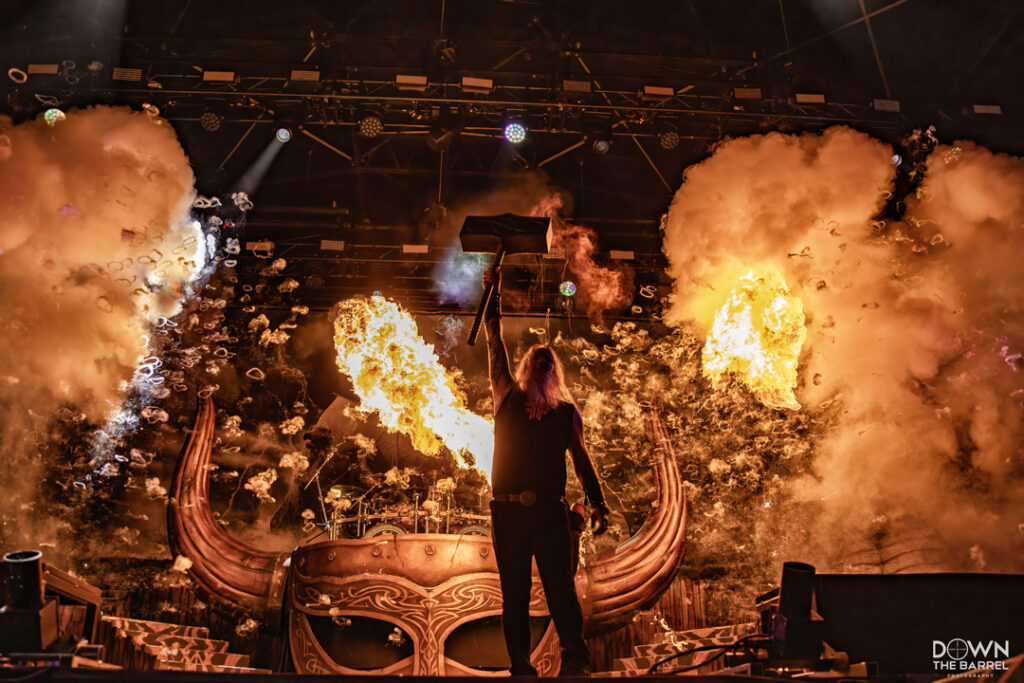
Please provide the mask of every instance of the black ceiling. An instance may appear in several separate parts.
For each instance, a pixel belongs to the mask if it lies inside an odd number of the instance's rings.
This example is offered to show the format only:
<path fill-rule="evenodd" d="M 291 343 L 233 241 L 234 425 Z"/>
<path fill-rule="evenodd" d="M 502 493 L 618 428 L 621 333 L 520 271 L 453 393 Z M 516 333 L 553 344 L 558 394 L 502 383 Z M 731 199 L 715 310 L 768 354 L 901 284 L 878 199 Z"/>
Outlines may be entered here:
<path fill-rule="evenodd" d="M 569 199 L 571 216 L 597 230 L 602 249 L 634 249 L 640 270 L 660 268 L 657 225 L 688 165 L 701 160 L 721 137 L 771 130 L 803 131 L 843 122 L 895 143 L 915 127 L 936 124 L 941 140 L 969 137 L 1000 151 L 1024 152 L 1019 124 L 1024 103 L 1019 75 L 1024 3 L 1014 0 L 682 0 L 677 2 L 441 0 L 283 2 L 204 0 L 6 0 L 0 20 L 6 66 L 29 72 L 29 64 L 61 64 L 58 75 L 29 74 L 24 84 L 8 78 L 3 112 L 24 120 L 41 112 L 49 96 L 65 107 L 95 103 L 153 104 L 173 123 L 195 168 L 199 192 L 216 195 L 229 191 L 271 141 L 276 127 L 286 122 L 296 134 L 277 156 L 253 197 L 247 239 L 268 239 L 319 274 L 331 275 L 329 263 L 362 258 L 353 251 L 325 255 L 316 250 L 321 238 L 392 249 L 366 258 L 393 261 L 427 284 L 433 256 L 403 255 L 397 244 L 432 240 L 439 224 L 476 196 L 520 182 L 525 175 L 540 172 Z M 530 130 L 525 142 L 514 148 L 500 134 L 508 115 L 519 115 Z M 369 109 L 383 117 L 384 134 L 371 139 L 358 134 L 357 120 Z M 427 76 L 424 90 L 401 90 L 394 84 L 397 74 Z M 464 76 L 492 80 L 490 93 L 466 92 L 459 86 Z M 610 126 L 613 143 L 607 155 L 595 154 L 590 143 Z M 290 81 L 292 68 L 319 71 L 317 82 Z M 138 68 L 138 80 L 113 80 L 113 67 Z M 566 92 L 565 80 L 591 81 L 590 94 Z M 900 101 L 899 113 L 876 110 L 875 97 Z M 214 133 L 200 125 L 204 111 L 224 118 Z M 679 134 L 679 145 L 665 150 L 659 136 L 670 129 Z M 672 96 L 644 97 L 644 86 L 671 88 Z M 825 103 L 798 103 L 797 93 L 824 94 Z M 999 105 L 1002 114 L 976 113 L 976 105 Z M 212 71 L 231 72 L 228 81 L 203 80 Z M 737 98 L 737 88 L 760 89 L 754 99 Z M 449 129 L 454 133 L 440 145 L 429 141 Z"/>

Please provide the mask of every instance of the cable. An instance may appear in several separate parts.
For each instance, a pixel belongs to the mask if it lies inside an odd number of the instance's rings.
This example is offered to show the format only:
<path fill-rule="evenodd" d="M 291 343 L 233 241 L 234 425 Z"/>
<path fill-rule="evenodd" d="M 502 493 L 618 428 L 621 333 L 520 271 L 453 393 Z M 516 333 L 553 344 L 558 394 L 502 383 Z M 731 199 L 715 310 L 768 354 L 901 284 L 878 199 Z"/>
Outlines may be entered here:
<path fill-rule="evenodd" d="M 715 661 L 723 656 L 732 648 L 739 644 L 757 637 L 761 637 L 761 634 L 750 634 L 727 644 L 721 645 L 708 645 L 681 651 L 666 657 L 654 663 L 647 671 L 645 675 L 654 675 L 658 667 L 666 663 L 674 660 L 684 655 L 705 651 L 721 650 L 721 652 L 705 661 L 676 670 L 673 673 L 692 670 Z"/>
<path fill-rule="evenodd" d="M 656 662 L 647 670 L 646 675 L 654 675 L 657 668 L 663 664 L 674 660 L 684 655 L 705 651 L 723 649 L 727 649 L 736 643 L 726 645 L 717 645 L 703 646 L 682 651 L 675 653 Z"/>

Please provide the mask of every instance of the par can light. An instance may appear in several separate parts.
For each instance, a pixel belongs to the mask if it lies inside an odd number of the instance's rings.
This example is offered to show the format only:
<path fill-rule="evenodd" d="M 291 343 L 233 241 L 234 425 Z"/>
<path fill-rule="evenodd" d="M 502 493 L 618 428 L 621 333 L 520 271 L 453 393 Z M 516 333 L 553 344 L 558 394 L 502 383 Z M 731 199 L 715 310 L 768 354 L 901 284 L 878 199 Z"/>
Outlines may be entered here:
<path fill-rule="evenodd" d="M 524 125 L 519 122 L 514 121 L 507 124 L 504 129 L 504 136 L 507 141 L 513 144 L 519 144 L 525 140 L 527 131 Z"/>

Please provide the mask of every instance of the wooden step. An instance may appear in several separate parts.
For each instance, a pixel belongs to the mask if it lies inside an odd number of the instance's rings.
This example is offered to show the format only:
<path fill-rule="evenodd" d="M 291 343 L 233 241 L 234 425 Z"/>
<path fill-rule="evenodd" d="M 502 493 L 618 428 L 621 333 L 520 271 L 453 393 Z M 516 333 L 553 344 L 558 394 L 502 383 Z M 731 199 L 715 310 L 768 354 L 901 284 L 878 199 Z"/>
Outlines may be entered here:
<path fill-rule="evenodd" d="M 744 636 L 758 632 L 760 625 L 756 621 L 725 626 L 678 631 L 673 634 L 674 645 L 670 643 L 664 643 L 634 646 L 634 655 L 638 657 L 663 657 L 684 650 L 707 645 L 728 644 Z"/>
<path fill-rule="evenodd" d="M 122 617 L 105 616 L 101 619 L 114 627 L 133 634 L 140 633 L 164 633 L 193 638 L 209 638 L 209 629 L 204 627 L 173 624 L 148 620 L 133 619 Z"/>
<path fill-rule="evenodd" d="M 644 645 L 634 647 L 635 657 L 614 659 L 612 673 L 622 672 L 621 676 L 633 676 L 644 675 L 653 665 L 667 657 L 695 648 L 710 646 L 728 646 L 741 637 L 758 632 L 760 626 L 756 621 L 725 626 L 681 631 L 674 634 L 674 642 Z M 718 659 L 705 667 L 684 672 L 679 670 L 701 665 L 719 654 L 721 650 L 706 650 L 682 655 L 658 667 L 658 672 L 664 673 L 679 672 L 683 674 L 705 674 L 723 665 Z"/>
<path fill-rule="evenodd" d="M 190 665 L 204 665 L 248 667 L 250 662 L 250 657 L 246 654 L 236 654 L 225 652 L 200 651 L 170 646 L 144 645 L 145 650 L 156 657 L 161 662 L 183 663 L 188 671 Z"/>
<path fill-rule="evenodd" d="M 228 673 L 274 673 L 268 669 L 251 668 L 244 666 L 239 666 L 208 664 L 194 663 L 191 664 L 179 662 L 160 662 L 157 667 L 157 670 L 190 671 L 203 672 Z"/>
<path fill-rule="evenodd" d="M 209 629 L 202 627 L 186 626 L 153 621 L 118 617 L 105 617 L 100 626 L 100 641 L 107 647 L 107 660 L 128 669 L 139 670 L 168 670 L 234 673 L 239 672 L 264 672 L 250 667 L 250 655 L 228 653 L 229 641 L 208 638 Z"/>
<path fill-rule="evenodd" d="M 188 651 L 200 653 L 226 653 L 229 645 L 228 641 L 203 638 L 192 638 L 174 635 L 170 635 L 146 633 L 140 633 L 132 634 L 127 632 L 126 636 L 130 638 L 137 644 L 142 646 L 162 648 L 175 651 Z"/>

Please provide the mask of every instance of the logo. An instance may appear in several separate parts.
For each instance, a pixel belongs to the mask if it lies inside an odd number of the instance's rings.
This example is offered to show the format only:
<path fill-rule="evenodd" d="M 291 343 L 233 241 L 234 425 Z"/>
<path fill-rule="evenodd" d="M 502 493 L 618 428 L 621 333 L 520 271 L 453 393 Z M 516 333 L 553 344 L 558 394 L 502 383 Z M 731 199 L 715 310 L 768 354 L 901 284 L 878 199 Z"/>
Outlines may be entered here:
<path fill-rule="evenodd" d="M 1009 640 L 999 641 L 994 640 L 976 641 L 960 638 L 954 638 L 947 641 L 932 640 L 932 658 L 935 671 L 942 672 L 965 672 L 977 669 L 986 669 L 990 671 L 1007 671 L 1006 660 L 1010 655 Z"/>

